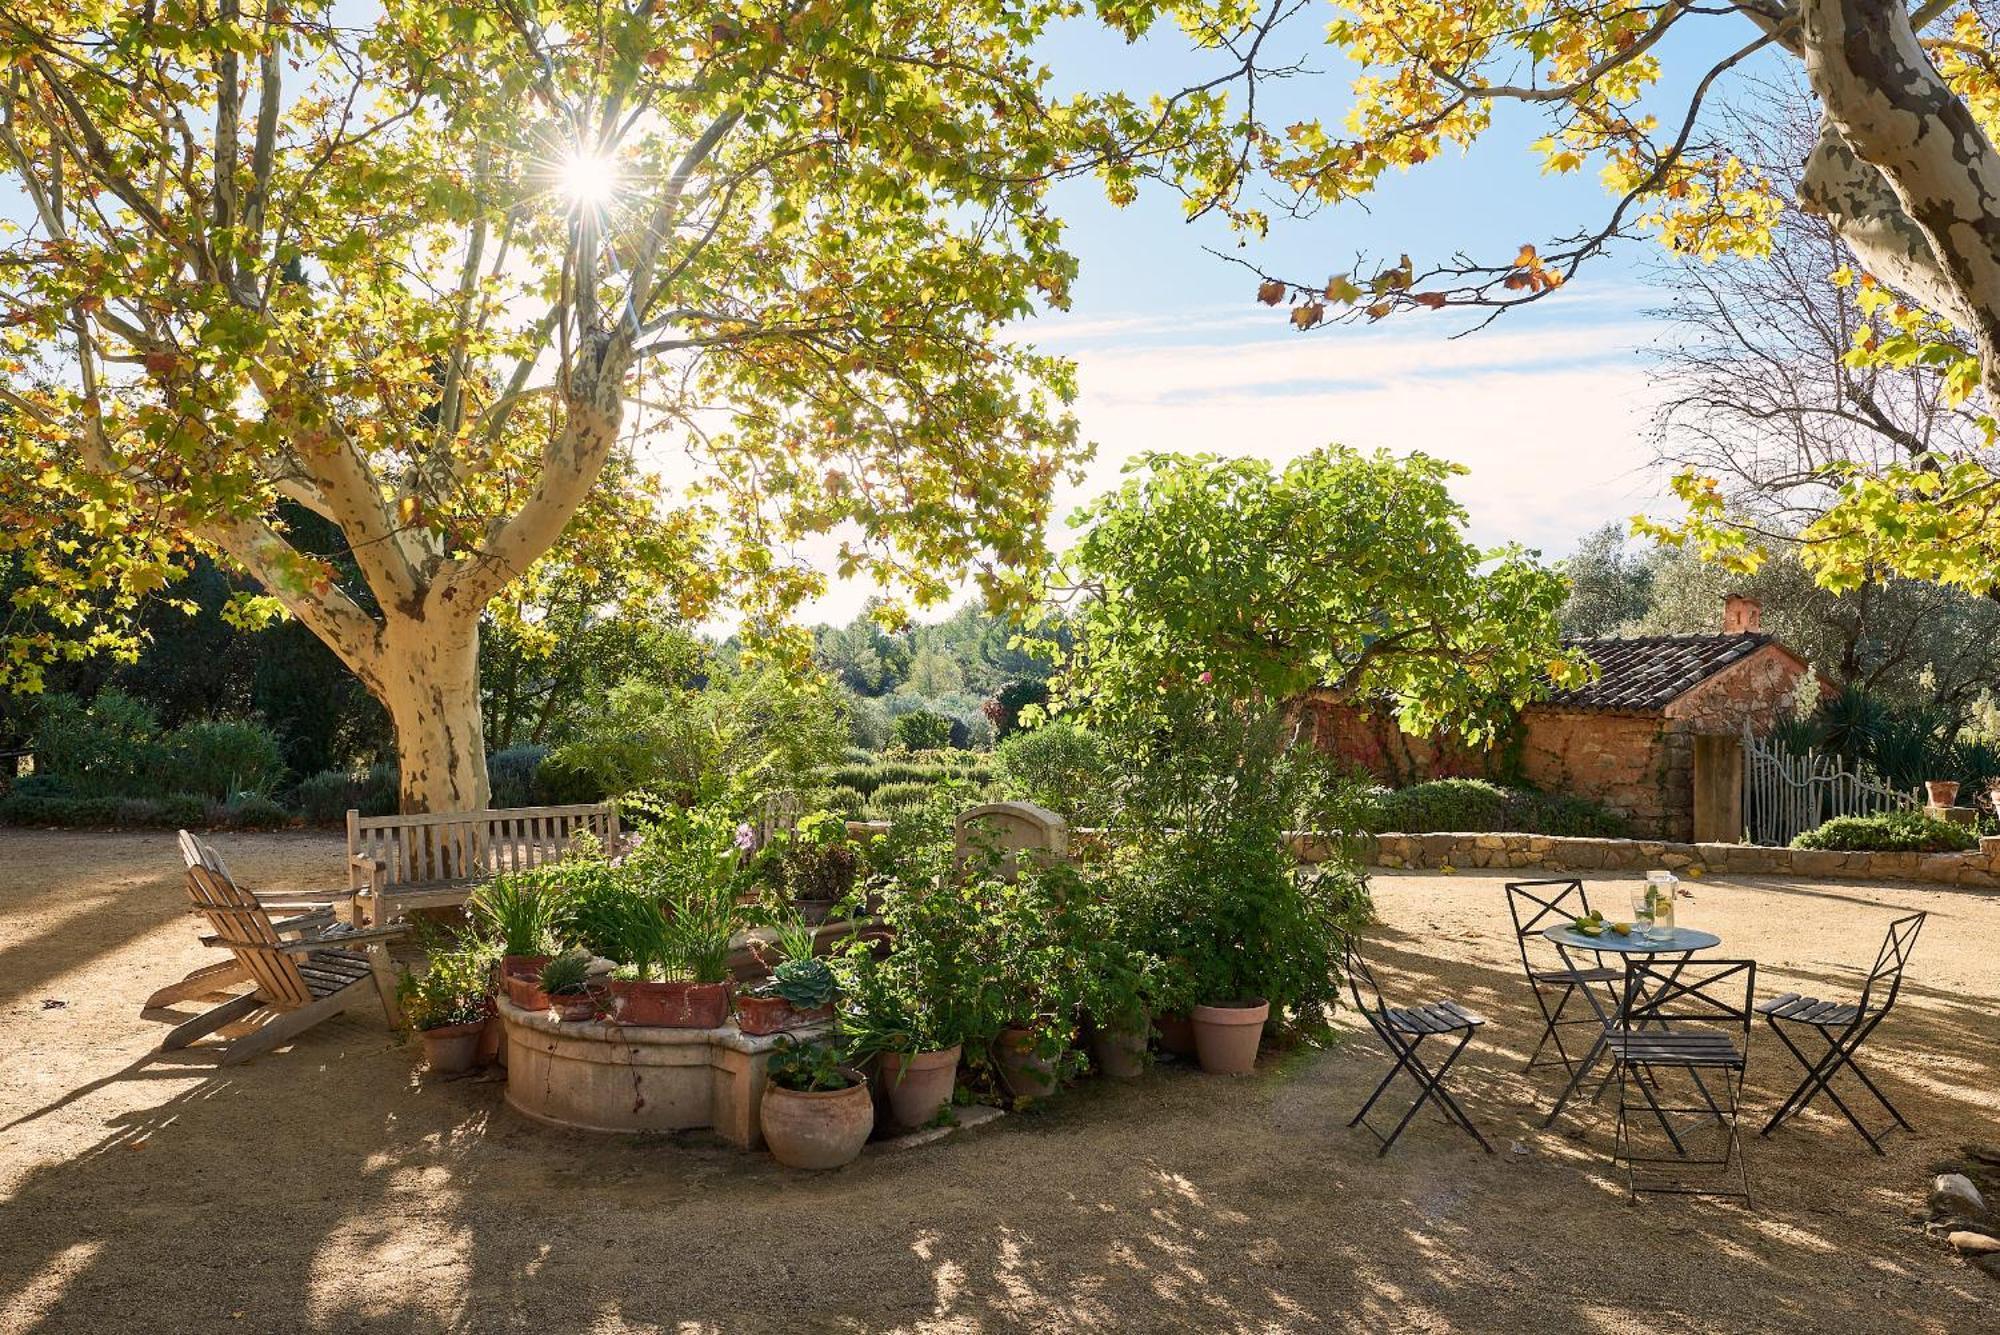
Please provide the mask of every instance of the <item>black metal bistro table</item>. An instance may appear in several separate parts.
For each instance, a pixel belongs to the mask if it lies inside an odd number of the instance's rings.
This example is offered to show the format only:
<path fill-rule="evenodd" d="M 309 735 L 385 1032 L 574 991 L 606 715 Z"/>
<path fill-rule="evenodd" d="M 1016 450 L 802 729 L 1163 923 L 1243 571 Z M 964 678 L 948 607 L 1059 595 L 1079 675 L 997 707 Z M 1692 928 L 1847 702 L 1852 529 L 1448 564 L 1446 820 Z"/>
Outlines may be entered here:
<path fill-rule="evenodd" d="M 1607 928 L 1597 937 L 1578 932 L 1569 924 L 1557 924 L 1543 931 L 1544 938 L 1554 945 L 1569 969 L 1577 972 L 1591 965 L 1572 957 L 1571 951 L 1605 952 L 1626 956 L 1643 955 L 1667 959 L 1673 970 L 1670 979 L 1698 952 L 1721 945 L 1721 938 L 1714 933 L 1677 927 L 1657 937 L 1643 935 L 1636 925 L 1629 935 L 1620 935 Z M 1544 1127 L 1551 1126 L 1605 1052 L 1606 1033 L 1627 1022 L 1631 1014 L 1644 1014 L 1647 997 L 1629 995 L 1626 988 L 1620 987 L 1610 1008 L 1592 987 L 1579 988 L 1604 1026 L 1545 1120 Z"/>

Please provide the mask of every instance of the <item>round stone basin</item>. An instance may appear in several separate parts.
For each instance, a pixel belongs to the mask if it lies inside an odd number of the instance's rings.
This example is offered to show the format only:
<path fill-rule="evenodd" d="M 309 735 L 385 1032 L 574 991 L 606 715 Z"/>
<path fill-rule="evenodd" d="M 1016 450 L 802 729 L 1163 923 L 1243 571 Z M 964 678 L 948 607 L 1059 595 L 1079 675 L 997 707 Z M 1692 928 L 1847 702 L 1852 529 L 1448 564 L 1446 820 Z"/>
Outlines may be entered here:
<path fill-rule="evenodd" d="M 495 1000 L 506 1034 L 507 1104 L 524 1115 L 550 1125 L 597 1132 L 667 1132 L 708 1127 L 741 1148 L 761 1147 L 758 1115 L 770 1053 L 789 1036 L 746 1036 L 733 1023 L 713 1030 L 556 1021 L 545 1012 L 521 1010 L 503 996 Z M 790 1038 L 808 1038 L 826 1033 L 826 1025 L 797 1030 Z"/>

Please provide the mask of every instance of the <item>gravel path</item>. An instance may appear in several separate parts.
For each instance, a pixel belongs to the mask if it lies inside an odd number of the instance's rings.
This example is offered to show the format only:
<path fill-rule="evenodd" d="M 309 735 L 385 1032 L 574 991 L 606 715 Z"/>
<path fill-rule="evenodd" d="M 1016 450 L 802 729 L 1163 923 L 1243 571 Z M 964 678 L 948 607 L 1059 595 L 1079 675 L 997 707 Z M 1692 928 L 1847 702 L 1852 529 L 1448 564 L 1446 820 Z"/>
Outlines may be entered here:
<path fill-rule="evenodd" d="M 1881 1159 L 1832 1118 L 1815 1114 L 1750 1147 L 1755 1207 L 1676 1197 L 1631 1204 L 1605 1161 L 1611 1116 L 1593 1108 L 1541 1132 L 1553 1078 L 1517 1073 L 1537 1030 L 1509 940 L 1500 875 L 1379 875 L 1371 953 L 1393 993 L 1452 996 L 1492 1018 L 1456 1085 L 1500 1154 L 1489 1158 L 1427 1114 L 1386 1159 L 1344 1123 L 1385 1066 L 1371 1039 L 1346 1027 L 1333 1047 L 1272 1059 L 1257 1077 L 1231 1081 L 1165 1067 L 1128 1086 L 1088 1083 L 1047 1108 L 921 1150 L 870 1154 L 847 1171 L 811 1178 L 701 1140 L 622 1141 L 559 1135 L 506 1113 L 491 1081 L 426 1082 L 413 1053 L 365 1015 L 326 1024 L 291 1050 L 222 1072 L 200 1053 L 153 1054 L 165 1018 L 138 1015 L 145 993 L 205 961 L 183 903 L 171 836 L 0 833 L 0 1244 L 0 1331 L 875 1331 L 880 1330 L 1967 1331 L 2000 1329 L 2000 1285 L 1958 1261 L 1914 1224 L 1931 1165 L 1968 1139 L 2000 1140 L 2000 894 L 1771 880 L 1699 883 L 1681 921 L 1722 933 L 1725 953 L 1760 959 L 1764 990 L 1840 990 L 1873 956 L 1889 917 L 1918 906 L 1932 912 L 1900 1010 L 1872 1041 L 1873 1064 L 1919 1131 L 1892 1137 Z M 323 836 L 264 835 L 219 840 L 238 875 L 255 887 L 306 889 L 336 876 L 342 846 Z M 1752 1113 L 1790 1089 L 1788 1057 L 1761 1033 L 1753 1050 Z"/>

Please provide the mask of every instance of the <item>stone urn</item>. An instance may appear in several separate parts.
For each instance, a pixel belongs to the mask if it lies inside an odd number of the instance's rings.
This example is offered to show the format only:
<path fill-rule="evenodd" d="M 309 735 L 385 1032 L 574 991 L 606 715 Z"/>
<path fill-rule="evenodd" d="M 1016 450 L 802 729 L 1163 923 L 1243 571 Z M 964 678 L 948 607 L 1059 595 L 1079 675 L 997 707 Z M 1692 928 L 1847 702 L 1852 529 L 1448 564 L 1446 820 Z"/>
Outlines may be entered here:
<path fill-rule="evenodd" d="M 1191 1015 L 1197 1058 L 1203 1072 L 1218 1074 L 1248 1074 L 1253 1071 L 1264 1025 L 1271 1009 L 1267 1000 L 1251 999 L 1231 1003 L 1195 1006 Z"/>
<path fill-rule="evenodd" d="M 1929 805 L 1940 808 L 1948 808 L 1954 806 L 1961 786 L 1959 782 L 1947 780 L 1928 780 L 1925 784 Z"/>
<path fill-rule="evenodd" d="M 767 1146 L 776 1160 L 788 1167 L 814 1171 L 837 1169 L 857 1158 L 875 1126 L 873 1101 L 866 1077 L 849 1067 L 841 1072 L 853 1082 L 844 1088 L 827 1091 L 797 1091 L 770 1082 L 764 1089 L 758 1120 Z"/>

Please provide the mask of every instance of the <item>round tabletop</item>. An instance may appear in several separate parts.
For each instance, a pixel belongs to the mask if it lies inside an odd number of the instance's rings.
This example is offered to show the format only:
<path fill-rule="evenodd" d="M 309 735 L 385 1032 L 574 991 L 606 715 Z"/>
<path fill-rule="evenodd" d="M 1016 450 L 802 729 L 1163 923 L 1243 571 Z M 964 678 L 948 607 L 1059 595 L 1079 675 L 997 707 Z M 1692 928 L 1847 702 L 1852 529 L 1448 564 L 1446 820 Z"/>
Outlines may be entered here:
<path fill-rule="evenodd" d="M 1622 936 L 1606 927 L 1601 936 L 1591 936 L 1575 931 L 1569 924 L 1558 924 L 1544 930 L 1544 938 L 1557 945 L 1589 950 L 1633 954 L 1678 953 L 1709 949 L 1722 943 L 1719 936 L 1709 932 L 1677 927 L 1666 937 L 1659 939 L 1644 938 L 1636 925 L 1629 935 Z"/>

